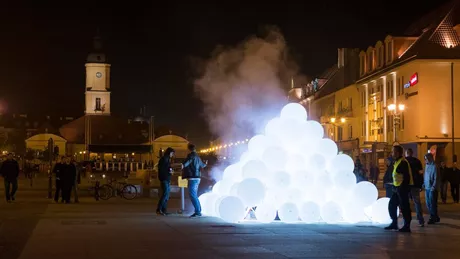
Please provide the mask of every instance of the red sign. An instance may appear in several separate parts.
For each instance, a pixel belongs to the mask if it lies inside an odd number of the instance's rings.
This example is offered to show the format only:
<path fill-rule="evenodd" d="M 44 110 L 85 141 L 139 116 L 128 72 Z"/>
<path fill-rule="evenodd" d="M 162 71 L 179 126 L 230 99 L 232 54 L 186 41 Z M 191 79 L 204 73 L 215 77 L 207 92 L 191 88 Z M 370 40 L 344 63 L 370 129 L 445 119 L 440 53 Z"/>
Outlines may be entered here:
<path fill-rule="evenodd" d="M 412 75 L 410 79 L 410 86 L 413 86 L 418 83 L 418 73 L 416 73 Z"/>

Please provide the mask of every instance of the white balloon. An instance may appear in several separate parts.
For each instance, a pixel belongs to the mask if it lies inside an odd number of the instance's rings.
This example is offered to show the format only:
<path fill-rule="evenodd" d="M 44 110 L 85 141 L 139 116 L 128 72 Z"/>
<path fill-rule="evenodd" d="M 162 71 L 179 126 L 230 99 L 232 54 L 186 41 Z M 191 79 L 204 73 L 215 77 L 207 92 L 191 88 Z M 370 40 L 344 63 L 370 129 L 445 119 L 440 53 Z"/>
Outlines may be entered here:
<path fill-rule="evenodd" d="M 287 190 L 286 195 L 286 201 L 292 203 L 299 204 L 302 202 L 303 198 L 303 192 L 299 189 L 293 188 L 291 188 Z"/>
<path fill-rule="evenodd" d="M 310 120 L 303 126 L 304 128 L 304 134 L 303 138 L 308 141 L 311 142 L 315 142 L 319 141 L 323 138 L 324 134 L 324 129 L 322 125 L 316 121 L 312 121 Z"/>
<path fill-rule="evenodd" d="M 220 195 L 220 188 L 221 182 L 219 181 L 215 183 L 212 188 L 212 193 L 214 193 Z"/>
<path fill-rule="evenodd" d="M 306 170 L 299 170 L 301 171 L 296 171 L 292 176 L 293 181 L 292 183 L 292 187 L 304 190 L 306 190 L 310 189 L 315 186 L 317 174 Z"/>
<path fill-rule="evenodd" d="M 342 206 L 344 220 L 349 223 L 353 223 L 364 222 L 369 221 L 369 219 L 366 215 L 364 209 L 352 201 L 349 201 Z"/>
<path fill-rule="evenodd" d="M 314 172 L 320 172 L 325 170 L 326 168 L 326 160 L 324 156 L 320 154 L 316 153 L 308 157 L 308 163 L 309 169 L 313 171 Z"/>
<path fill-rule="evenodd" d="M 306 157 L 300 154 L 289 154 L 288 159 L 286 166 L 286 171 L 291 174 L 295 173 L 296 171 L 305 170 L 307 167 Z"/>
<path fill-rule="evenodd" d="M 223 175 L 223 180 L 230 179 L 234 181 L 238 181 L 242 179 L 242 171 L 241 164 L 239 163 L 235 164 L 233 164 L 229 166 L 224 170 Z"/>
<path fill-rule="evenodd" d="M 213 216 L 217 217 L 221 217 L 220 212 L 220 211 L 219 207 L 222 200 L 228 196 L 224 196 L 220 195 L 218 199 L 215 200 L 214 208 L 214 212 Z"/>
<path fill-rule="evenodd" d="M 243 178 L 252 178 L 263 179 L 267 177 L 268 177 L 269 173 L 268 169 L 264 162 L 263 162 L 259 160 L 250 160 L 242 167 Z"/>
<path fill-rule="evenodd" d="M 320 213 L 320 208 L 318 204 L 310 201 L 308 202 L 301 203 L 299 215 L 302 221 L 308 223 L 315 223 L 319 222 L 321 218 Z"/>
<path fill-rule="evenodd" d="M 334 173 L 338 173 L 340 171 L 346 171 L 353 172 L 354 168 L 354 162 L 351 157 L 345 154 L 340 154 L 331 159 L 328 164 L 328 171 L 334 174 Z"/>
<path fill-rule="evenodd" d="M 282 129 L 283 131 L 283 127 L 282 120 L 279 118 L 277 117 L 269 121 L 265 127 L 265 135 L 269 137 L 277 137 L 283 134 Z"/>
<path fill-rule="evenodd" d="M 307 118 L 307 114 L 306 110 L 303 106 L 298 103 L 289 103 L 282 108 L 280 117 L 283 119 L 285 118 L 288 119 L 297 119 L 295 120 L 305 121 Z"/>
<path fill-rule="evenodd" d="M 258 205 L 255 211 L 255 214 L 258 221 L 263 223 L 267 223 L 271 222 L 276 218 L 277 210 L 271 203 L 267 203 L 265 202 L 259 205 Z"/>
<path fill-rule="evenodd" d="M 227 222 L 234 223 L 235 223 L 244 219 L 245 215 L 245 207 L 243 203 L 240 198 L 233 196 L 227 196 L 222 199 L 219 204 L 218 207 L 220 218 Z"/>
<path fill-rule="evenodd" d="M 231 186 L 229 194 L 232 196 L 237 196 L 238 191 L 238 187 L 240 183 L 241 182 L 236 182 Z"/>
<path fill-rule="evenodd" d="M 214 186 L 218 185 L 217 191 L 216 189 L 215 191 L 213 186 L 213 192 L 223 196 L 226 195 L 230 195 L 230 192 L 232 187 L 235 183 L 236 182 L 230 179 L 226 179 L 221 181 L 220 181 Z"/>
<path fill-rule="evenodd" d="M 340 205 L 335 202 L 330 201 L 330 202 L 325 203 L 321 208 L 321 217 L 323 221 L 330 224 L 334 224 L 342 221 L 343 220 L 342 213 L 342 209 Z"/>
<path fill-rule="evenodd" d="M 278 211 L 278 217 L 279 217 L 281 221 L 289 223 L 294 223 L 299 221 L 299 211 L 296 204 L 295 203 L 288 202 L 286 203 L 282 204 Z"/>
<path fill-rule="evenodd" d="M 335 142 L 329 139 L 325 139 L 327 138 L 320 140 L 317 145 L 317 148 L 316 153 L 318 153 L 324 156 L 326 160 L 329 160 L 336 156 L 338 153 L 338 148 Z"/>
<path fill-rule="evenodd" d="M 246 151 L 242 153 L 240 157 L 239 163 L 241 164 L 245 164 L 247 162 L 251 160 L 258 159 L 258 157 L 257 156 L 253 154 L 248 151 Z"/>
<path fill-rule="evenodd" d="M 291 175 L 284 171 L 275 171 L 272 175 L 271 179 L 269 182 L 269 187 L 271 188 L 282 189 L 284 190 L 288 188 L 291 184 Z"/>
<path fill-rule="evenodd" d="M 216 202 L 221 196 L 215 193 L 207 193 L 209 194 L 205 196 L 200 199 L 201 198 L 199 198 L 202 209 L 202 214 L 210 216 L 214 216 L 216 215 L 215 204 Z M 200 196 L 200 197 L 204 195 L 204 194 Z"/>
<path fill-rule="evenodd" d="M 200 204 L 202 204 L 202 213 L 205 214 L 209 214 L 204 210 L 206 209 L 203 205 L 206 204 L 207 200 L 212 194 L 212 192 L 207 192 L 209 193 L 205 193 L 199 196 L 199 198 L 198 198 L 200 202 Z"/>
<path fill-rule="evenodd" d="M 351 199 L 359 206 L 363 208 L 364 208 L 371 205 L 377 200 L 378 196 L 378 191 L 374 184 L 371 183 L 367 181 L 362 181 L 355 185 L 354 190 L 353 188 L 351 196 L 352 195 Z"/>
<path fill-rule="evenodd" d="M 263 161 L 267 166 L 269 170 L 281 170 L 285 167 L 287 159 L 287 155 L 285 150 L 279 147 L 268 147 L 263 154 L 262 159 Z"/>
<path fill-rule="evenodd" d="M 355 186 L 357 182 L 356 176 L 353 172 L 343 171 L 338 171 L 337 173 L 333 175 L 333 179 L 335 187 L 344 190 L 352 191 Z"/>
<path fill-rule="evenodd" d="M 287 200 L 287 195 L 284 189 L 278 188 L 270 188 L 268 192 L 266 194 L 263 204 L 271 204 L 276 210 L 280 208 L 280 206 L 286 202 Z"/>
<path fill-rule="evenodd" d="M 265 185 L 259 180 L 255 178 L 248 178 L 239 183 L 237 189 L 237 195 L 243 202 L 247 207 L 252 207 L 256 206 L 261 203 L 264 199 L 265 195 Z"/>
<path fill-rule="evenodd" d="M 248 145 L 248 151 L 252 154 L 257 157 L 261 157 L 267 146 L 267 141 L 268 143 L 267 137 L 266 137 L 263 135 L 256 135 L 249 140 Z"/>
<path fill-rule="evenodd" d="M 393 221 L 392 220 L 389 214 L 388 207 L 390 199 L 386 197 L 377 200 L 372 206 L 371 217 L 374 222 L 382 224 L 389 224 Z"/>

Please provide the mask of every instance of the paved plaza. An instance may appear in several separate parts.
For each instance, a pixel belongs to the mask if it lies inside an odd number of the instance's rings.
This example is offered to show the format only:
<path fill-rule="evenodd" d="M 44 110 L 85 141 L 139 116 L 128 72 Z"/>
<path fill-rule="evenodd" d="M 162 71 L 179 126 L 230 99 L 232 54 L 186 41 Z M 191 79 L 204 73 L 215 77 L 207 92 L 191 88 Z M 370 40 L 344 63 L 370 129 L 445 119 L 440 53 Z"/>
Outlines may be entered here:
<path fill-rule="evenodd" d="M 247 223 L 235 225 L 225 223 L 218 219 L 209 217 L 193 219 L 178 214 L 165 217 L 155 215 L 154 201 L 150 199 L 140 199 L 129 201 L 119 199 L 97 202 L 89 198 L 83 198 L 79 204 L 56 204 L 42 198 L 26 197 L 11 205 L 0 200 L 0 259 L 45 259 L 62 258 L 71 259 L 134 258 L 282 258 L 460 258 L 460 205 L 441 205 L 444 216 L 440 225 L 419 228 L 413 220 L 413 233 L 407 234 L 383 231 L 382 226 L 346 226 L 294 224 L 285 224 L 279 223 L 267 224 Z M 173 200 L 171 206 L 179 205 L 178 200 Z"/>

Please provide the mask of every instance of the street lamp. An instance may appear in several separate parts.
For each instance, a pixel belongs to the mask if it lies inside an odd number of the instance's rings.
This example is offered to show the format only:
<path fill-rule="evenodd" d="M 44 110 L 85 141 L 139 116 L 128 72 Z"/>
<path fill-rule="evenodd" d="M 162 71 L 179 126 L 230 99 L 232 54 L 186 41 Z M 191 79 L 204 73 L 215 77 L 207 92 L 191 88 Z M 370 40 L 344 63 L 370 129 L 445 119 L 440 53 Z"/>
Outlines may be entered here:
<path fill-rule="evenodd" d="M 390 104 L 388 107 L 387 106 L 388 110 L 392 112 L 393 118 L 393 128 L 394 138 L 394 142 L 397 142 L 397 134 L 396 130 L 398 125 L 400 125 L 400 118 L 401 114 L 405 109 L 405 105 L 403 104 L 395 105 L 397 104 Z"/>
<path fill-rule="evenodd" d="M 335 117 L 331 117 L 330 120 L 329 124 L 333 125 L 334 127 L 334 133 L 332 134 L 335 134 L 335 127 L 337 127 L 337 128 L 341 127 L 340 125 L 336 124 L 337 119 Z M 343 116 L 341 119 L 340 117 L 340 123 L 342 123 L 342 124 L 346 122 L 346 120 Z M 335 139 L 335 136 L 332 137 Z"/>

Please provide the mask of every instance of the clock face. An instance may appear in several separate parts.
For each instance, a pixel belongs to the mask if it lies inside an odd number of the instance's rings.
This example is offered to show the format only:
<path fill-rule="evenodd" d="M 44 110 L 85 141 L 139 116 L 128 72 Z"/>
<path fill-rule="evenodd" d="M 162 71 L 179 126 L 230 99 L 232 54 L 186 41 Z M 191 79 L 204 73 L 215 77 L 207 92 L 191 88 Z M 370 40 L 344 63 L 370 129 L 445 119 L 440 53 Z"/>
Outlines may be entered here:
<path fill-rule="evenodd" d="M 102 77 L 102 73 L 101 72 L 97 72 L 96 75 L 97 78 L 101 78 Z"/>

